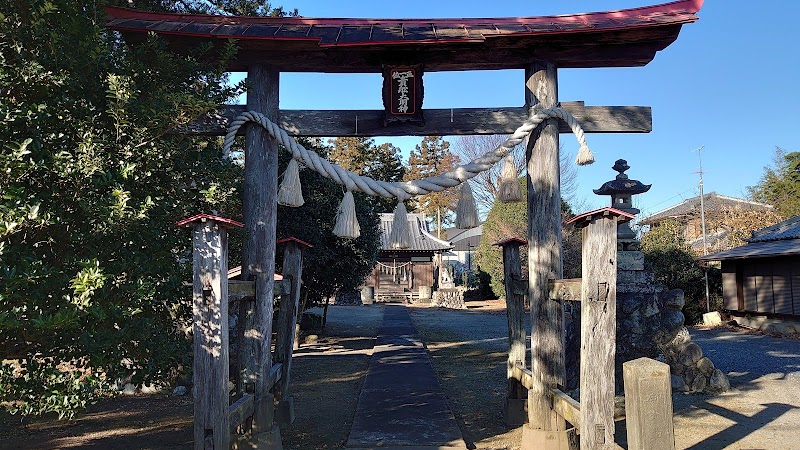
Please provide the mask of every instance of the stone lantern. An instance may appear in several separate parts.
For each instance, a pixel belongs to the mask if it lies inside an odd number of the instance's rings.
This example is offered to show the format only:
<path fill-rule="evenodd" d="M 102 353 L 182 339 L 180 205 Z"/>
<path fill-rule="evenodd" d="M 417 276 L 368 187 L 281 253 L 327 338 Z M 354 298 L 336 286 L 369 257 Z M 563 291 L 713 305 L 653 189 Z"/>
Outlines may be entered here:
<path fill-rule="evenodd" d="M 615 179 L 605 183 L 598 189 L 592 191 L 598 195 L 607 195 L 611 196 L 611 207 L 632 214 L 637 214 L 641 211 L 633 207 L 632 202 L 632 196 L 646 192 L 650 189 L 652 185 L 645 185 L 637 180 L 631 180 L 624 172 L 630 168 L 626 160 L 620 159 L 615 162 L 612 169 L 619 172 Z M 630 227 L 628 222 L 618 225 L 618 250 L 638 250 L 639 243 L 636 239 L 636 234 Z"/>

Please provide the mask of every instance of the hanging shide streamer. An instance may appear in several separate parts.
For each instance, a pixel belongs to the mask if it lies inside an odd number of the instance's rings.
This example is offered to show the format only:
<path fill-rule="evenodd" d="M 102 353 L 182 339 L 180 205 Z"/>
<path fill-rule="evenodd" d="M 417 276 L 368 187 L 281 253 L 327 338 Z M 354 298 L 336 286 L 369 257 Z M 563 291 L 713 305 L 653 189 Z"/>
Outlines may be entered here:
<path fill-rule="evenodd" d="M 292 157 L 284 173 L 283 180 L 278 190 L 277 199 L 278 204 L 291 207 L 300 207 L 305 203 L 302 194 L 301 185 L 299 175 L 299 163 Z"/>
<path fill-rule="evenodd" d="M 389 246 L 393 249 L 403 249 L 411 247 L 411 239 L 406 208 L 402 200 L 399 200 L 394 212 L 394 216 L 391 231 L 389 235 Z"/>
<path fill-rule="evenodd" d="M 460 228 L 464 229 L 477 227 L 479 225 L 479 221 L 474 199 L 472 191 L 469 182 L 465 181 L 461 185 L 460 195 L 456 210 L 456 228 Z"/>
<path fill-rule="evenodd" d="M 505 157 L 501 175 L 498 185 L 497 200 L 504 202 L 513 202 L 521 200 L 521 191 L 513 155 L 509 155 Z"/>
<path fill-rule="evenodd" d="M 355 204 L 352 192 L 348 190 L 345 194 L 337 213 L 337 219 L 333 231 L 336 236 L 344 238 L 350 238 L 354 239 L 360 237 L 360 227 L 356 217 Z"/>

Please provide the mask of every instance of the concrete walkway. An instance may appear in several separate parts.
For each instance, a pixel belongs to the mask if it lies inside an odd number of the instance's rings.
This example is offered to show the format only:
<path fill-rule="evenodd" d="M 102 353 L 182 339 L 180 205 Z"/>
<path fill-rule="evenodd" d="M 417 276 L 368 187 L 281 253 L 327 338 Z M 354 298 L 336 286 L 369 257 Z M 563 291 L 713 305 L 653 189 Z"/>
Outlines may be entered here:
<path fill-rule="evenodd" d="M 461 432 L 441 390 L 428 354 L 405 307 L 396 305 L 387 305 L 384 310 L 383 322 L 378 334 L 373 354 L 359 399 L 353 424 L 347 444 L 347 448 L 402 448 L 409 449 L 466 448 Z"/>

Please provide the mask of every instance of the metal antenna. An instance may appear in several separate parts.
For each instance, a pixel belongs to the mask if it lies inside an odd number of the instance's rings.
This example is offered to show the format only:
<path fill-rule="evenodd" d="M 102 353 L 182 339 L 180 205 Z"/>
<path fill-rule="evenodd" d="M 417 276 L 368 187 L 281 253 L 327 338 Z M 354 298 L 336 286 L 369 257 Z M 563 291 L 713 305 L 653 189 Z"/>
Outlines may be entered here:
<path fill-rule="evenodd" d="M 702 158 L 701 153 L 704 148 L 704 144 L 697 149 L 700 166 L 699 171 L 699 189 L 700 195 L 701 217 L 701 228 L 703 243 L 703 256 L 708 255 L 706 227 L 704 201 L 704 186 L 703 179 Z M 708 275 L 708 268 L 704 266 L 705 290 L 707 312 L 710 312 L 710 297 Z"/>

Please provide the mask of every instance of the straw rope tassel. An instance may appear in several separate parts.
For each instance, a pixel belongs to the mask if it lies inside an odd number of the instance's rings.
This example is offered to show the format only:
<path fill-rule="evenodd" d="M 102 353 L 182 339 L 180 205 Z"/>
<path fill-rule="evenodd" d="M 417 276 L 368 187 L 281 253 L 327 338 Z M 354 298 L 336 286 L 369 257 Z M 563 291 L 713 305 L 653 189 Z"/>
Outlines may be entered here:
<path fill-rule="evenodd" d="M 406 207 L 401 199 L 395 208 L 391 231 L 389 237 L 389 246 L 393 249 L 403 249 L 411 247 L 411 240 Z"/>
<path fill-rule="evenodd" d="M 582 166 L 591 164 L 595 162 L 594 156 L 588 146 L 584 144 L 581 144 L 580 148 L 576 157 L 576 164 Z"/>
<path fill-rule="evenodd" d="M 278 204 L 291 207 L 298 207 L 303 206 L 304 202 L 299 175 L 299 165 L 296 159 L 291 159 L 284 173 L 283 180 L 278 190 L 277 199 Z"/>
<path fill-rule="evenodd" d="M 345 194 L 343 199 L 338 209 L 336 223 L 334 227 L 333 232 L 336 236 L 344 238 L 350 238 L 354 239 L 360 237 L 360 227 L 356 217 L 354 197 L 352 192 L 349 189 Z"/>
<path fill-rule="evenodd" d="M 478 227 L 479 221 L 471 186 L 467 180 L 461 184 L 460 195 L 456 210 L 456 228 L 460 228 L 464 229 Z"/>
<path fill-rule="evenodd" d="M 521 200 L 521 191 L 513 155 L 509 155 L 504 158 L 504 162 L 498 188 L 497 199 L 502 202 L 515 202 Z"/>

